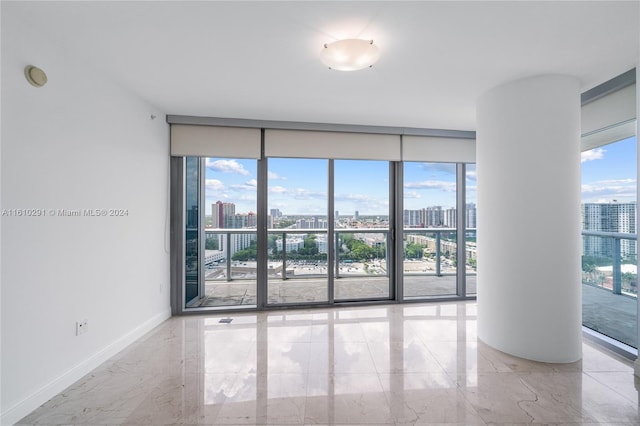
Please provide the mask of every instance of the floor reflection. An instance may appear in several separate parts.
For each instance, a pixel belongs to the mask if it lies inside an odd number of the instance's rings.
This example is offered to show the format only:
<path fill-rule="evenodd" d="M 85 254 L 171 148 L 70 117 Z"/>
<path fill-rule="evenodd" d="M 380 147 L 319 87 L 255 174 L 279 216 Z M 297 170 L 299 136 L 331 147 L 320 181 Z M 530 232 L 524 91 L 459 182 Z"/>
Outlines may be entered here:
<path fill-rule="evenodd" d="M 422 424 L 615 423 L 638 424 L 638 381 L 634 379 L 632 364 L 588 342 L 583 343 L 584 360 L 570 364 L 544 364 L 511 357 L 488 346 L 476 339 L 476 302 L 441 303 L 239 313 L 231 315 L 231 323 L 221 323 L 222 315 L 174 317 L 23 419 L 22 424 Z"/>

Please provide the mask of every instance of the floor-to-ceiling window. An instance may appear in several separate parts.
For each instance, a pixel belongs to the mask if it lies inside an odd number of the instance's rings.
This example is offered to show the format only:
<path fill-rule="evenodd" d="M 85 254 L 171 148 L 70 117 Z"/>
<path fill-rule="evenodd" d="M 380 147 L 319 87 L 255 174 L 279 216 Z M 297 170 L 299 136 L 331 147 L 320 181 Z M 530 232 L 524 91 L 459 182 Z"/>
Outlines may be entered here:
<path fill-rule="evenodd" d="M 435 296 L 455 295 L 457 291 L 457 240 L 456 236 L 457 210 L 457 176 L 456 163 L 404 162 L 404 180 L 403 225 L 404 229 L 403 278 L 405 299 Z"/>
<path fill-rule="evenodd" d="M 257 243 L 256 239 L 257 217 L 257 161 L 253 159 L 211 158 L 203 158 L 204 166 L 204 207 L 204 227 L 205 249 L 203 258 L 204 272 L 204 297 L 199 306 L 216 306 L 255 305 L 257 292 Z"/>
<path fill-rule="evenodd" d="M 390 184 L 390 165 L 388 161 L 342 160 L 334 160 L 334 193 L 335 225 L 334 230 L 335 252 L 337 261 L 334 274 L 334 300 L 388 299 L 391 293 L 388 254 L 391 227 L 390 218 L 389 188 Z"/>
<path fill-rule="evenodd" d="M 582 94 L 581 172 L 582 176 L 581 205 L 582 239 L 582 318 L 584 327 L 611 338 L 609 342 L 627 352 L 632 352 L 614 341 L 638 348 L 637 222 L 637 189 L 636 70 L 631 70 Z"/>
<path fill-rule="evenodd" d="M 183 206 L 180 211 L 173 209 L 173 227 L 182 226 L 182 242 L 172 237 L 173 247 L 185 247 L 172 253 L 181 265 L 174 276 L 180 287 L 173 293 L 183 298 L 172 304 L 176 311 L 183 312 L 193 309 L 324 305 L 338 303 L 415 300 L 435 297 L 464 297 L 469 293 L 463 283 L 474 274 L 474 222 L 460 222 L 461 218 L 476 217 L 471 205 L 465 205 L 465 195 L 474 193 L 473 170 L 474 149 L 472 135 L 454 135 L 450 138 L 422 136 L 403 139 L 399 134 L 352 132 L 208 126 L 200 124 L 172 126 L 172 187 L 174 204 Z M 435 161 L 424 160 L 435 154 Z"/>
<path fill-rule="evenodd" d="M 268 205 L 268 289 L 268 304 L 313 303 L 328 301 L 328 271 L 330 267 L 328 261 L 329 240 L 328 229 L 328 159 L 273 158 L 268 158 L 268 187 L 267 191 Z"/>
<path fill-rule="evenodd" d="M 582 271 L 583 325 L 589 328 L 633 347 L 637 347 L 637 248 L 636 233 L 637 201 L 636 197 L 637 155 L 637 144 L 635 136 L 587 150 L 582 153 L 582 203 L 581 208 L 583 235 L 582 244 Z"/>

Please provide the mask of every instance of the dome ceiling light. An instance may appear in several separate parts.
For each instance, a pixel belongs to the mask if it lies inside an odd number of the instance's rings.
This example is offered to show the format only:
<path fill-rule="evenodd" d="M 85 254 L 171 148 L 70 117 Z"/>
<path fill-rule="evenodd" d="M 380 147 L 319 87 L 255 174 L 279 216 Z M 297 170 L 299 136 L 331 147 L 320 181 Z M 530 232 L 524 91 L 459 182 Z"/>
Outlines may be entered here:
<path fill-rule="evenodd" d="M 378 61 L 380 55 L 378 47 L 373 44 L 373 40 L 351 39 L 345 39 L 325 44 L 321 52 L 321 59 L 323 63 L 333 70 L 348 71 L 354 71 L 370 67 Z"/>

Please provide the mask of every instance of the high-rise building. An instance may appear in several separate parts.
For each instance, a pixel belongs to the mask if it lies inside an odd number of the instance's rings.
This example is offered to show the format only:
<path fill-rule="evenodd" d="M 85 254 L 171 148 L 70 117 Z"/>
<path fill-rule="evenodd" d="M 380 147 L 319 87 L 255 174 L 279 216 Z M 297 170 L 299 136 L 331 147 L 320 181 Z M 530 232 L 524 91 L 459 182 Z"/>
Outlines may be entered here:
<path fill-rule="evenodd" d="M 476 228 L 476 205 L 473 203 L 469 203 L 467 204 L 466 205 L 466 216 L 465 225 L 467 229 L 472 228 Z"/>
<path fill-rule="evenodd" d="M 423 213 L 424 209 L 418 210 L 411 210 L 405 209 L 403 212 L 403 222 L 404 226 L 409 227 L 423 227 L 424 223 L 423 217 Z"/>
<path fill-rule="evenodd" d="M 279 252 L 283 251 L 283 246 L 285 247 L 287 252 L 296 251 L 304 248 L 304 238 L 301 236 L 291 236 L 286 239 L 286 245 L 283 245 L 283 239 L 276 239 L 276 247 Z"/>
<path fill-rule="evenodd" d="M 583 230 L 590 231 L 630 233 L 635 234 L 636 230 L 636 203 L 618 203 L 614 201 L 609 203 L 585 203 L 581 205 Z M 611 257 L 613 254 L 613 246 L 611 238 L 607 238 L 592 236 L 584 236 L 583 241 L 583 253 L 585 256 L 606 257 Z M 637 255 L 637 243 L 633 240 L 622 239 L 620 243 L 621 258 L 626 259 L 634 259 Z"/>
<path fill-rule="evenodd" d="M 425 208 L 426 218 L 425 223 L 427 227 L 442 227 L 444 224 L 444 212 L 441 206 L 434 206 Z"/>
<path fill-rule="evenodd" d="M 254 211 L 247 214 L 235 214 L 235 204 L 218 201 L 212 205 L 212 228 L 234 229 L 249 228 L 255 228 L 256 224 L 256 217 Z M 256 239 L 255 233 L 249 233 L 245 234 L 218 234 L 218 243 L 220 248 L 228 257 L 232 257 L 237 251 L 242 250 L 250 246 L 251 242 Z M 227 237 L 229 237 L 229 248 L 230 252 L 226 254 L 227 248 Z"/>
<path fill-rule="evenodd" d="M 274 220 L 279 218 L 282 217 L 282 214 L 280 210 L 278 209 L 270 209 L 270 214 L 273 219 L 274 217 Z"/>
<path fill-rule="evenodd" d="M 444 211 L 444 221 L 443 225 L 448 228 L 456 228 L 457 224 L 456 222 L 457 218 L 457 213 L 455 208 L 450 208 Z"/>
<path fill-rule="evenodd" d="M 235 204 L 218 201 L 214 204 L 212 204 L 212 226 L 215 228 L 236 228 L 235 224 L 236 222 L 235 217 Z"/>

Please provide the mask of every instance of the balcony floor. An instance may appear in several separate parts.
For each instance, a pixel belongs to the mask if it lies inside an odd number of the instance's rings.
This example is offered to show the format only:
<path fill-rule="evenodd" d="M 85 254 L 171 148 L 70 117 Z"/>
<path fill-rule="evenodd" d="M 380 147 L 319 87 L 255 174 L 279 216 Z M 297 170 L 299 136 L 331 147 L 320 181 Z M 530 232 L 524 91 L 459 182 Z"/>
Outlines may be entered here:
<path fill-rule="evenodd" d="M 318 278 L 306 278 L 302 279 L 269 279 L 268 303 L 273 304 L 302 303 L 306 304 L 323 302 L 327 302 L 327 280 Z M 203 307 L 250 305 L 256 305 L 256 280 L 214 281 L 210 280 L 205 282 L 205 292 L 206 296 L 198 306 Z M 336 300 L 354 300 L 389 299 L 389 277 L 344 277 L 335 280 Z M 405 276 L 405 297 L 409 299 L 423 297 L 430 297 L 451 296 L 456 294 L 456 276 L 452 275 L 438 276 Z M 476 283 L 475 276 L 467 276 L 468 294 L 476 294 Z"/>
<path fill-rule="evenodd" d="M 615 295 L 609 290 L 591 285 L 583 284 L 582 288 L 583 292 L 583 325 L 596 331 L 620 341 L 630 346 L 637 347 L 637 312 L 638 302 L 635 297 L 624 295 Z"/>

